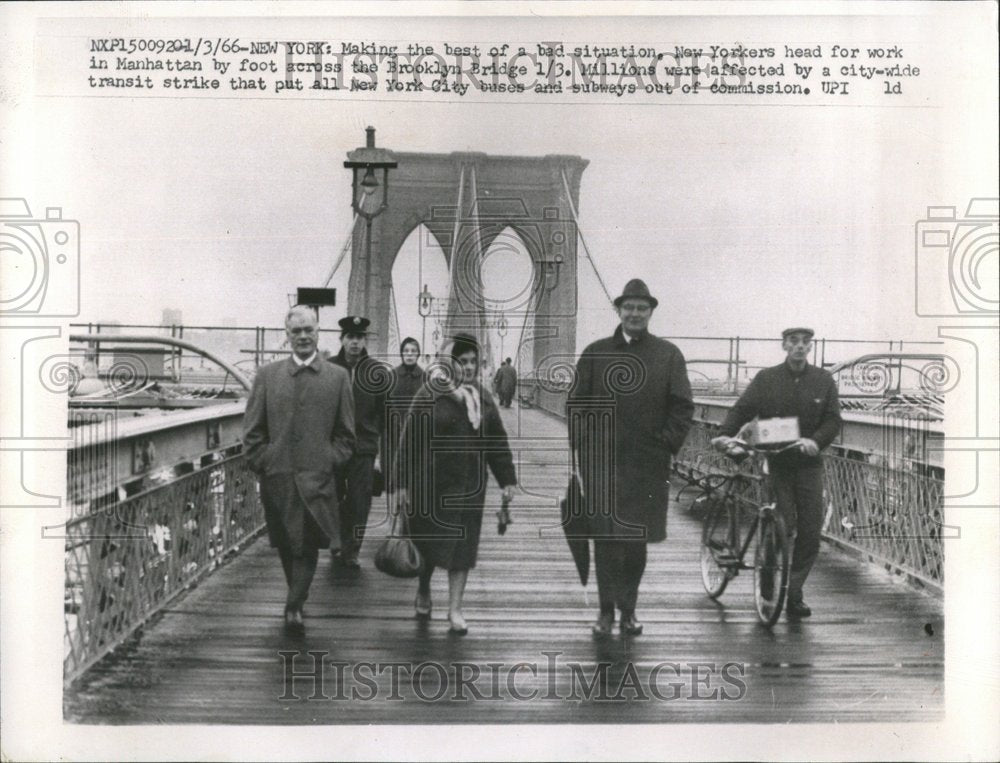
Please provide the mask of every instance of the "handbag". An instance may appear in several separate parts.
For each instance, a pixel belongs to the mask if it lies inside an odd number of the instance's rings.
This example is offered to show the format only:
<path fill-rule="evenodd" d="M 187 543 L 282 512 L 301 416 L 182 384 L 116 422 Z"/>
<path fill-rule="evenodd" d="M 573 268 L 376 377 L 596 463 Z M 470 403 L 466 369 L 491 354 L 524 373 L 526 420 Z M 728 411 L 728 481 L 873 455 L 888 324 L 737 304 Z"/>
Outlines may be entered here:
<path fill-rule="evenodd" d="M 408 578 L 417 576 L 423 568 L 423 560 L 415 544 L 406 534 L 406 519 L 401 509 L 397 509 L 394 513 L 389 536 L 385 538 L 376 551 L 374 562 L 377 569 L 393 577 Z M 401 524 L 403 528 L 402 533 L 396 533 Z"/>

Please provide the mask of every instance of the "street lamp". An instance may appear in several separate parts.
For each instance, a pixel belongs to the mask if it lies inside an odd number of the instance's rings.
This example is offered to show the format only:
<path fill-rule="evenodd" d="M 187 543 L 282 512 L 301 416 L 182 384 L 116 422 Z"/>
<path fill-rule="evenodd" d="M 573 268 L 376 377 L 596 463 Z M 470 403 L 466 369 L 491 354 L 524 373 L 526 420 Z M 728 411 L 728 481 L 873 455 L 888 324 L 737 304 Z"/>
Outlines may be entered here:
<path fill-rule="evenodd" d="M 388 204 L 388 171 L 397 167 L 396 159 L 392 152 L 375 147 L 375 128 L 370 126 L 366 128 L 366 146 L 348 152 L 348 159 L 344 163 L 344 167 L 352 170 L 352 209 L 366 221 L 365 274 L 363 312 L 371 313 L 370 293 L 372 277 L 372 220 L 385 210 Z M 376 175 L 381 169 L 381 183 Z"/>
<path fill-rule="evenodd" d="M 418 312 L 422 319 L 422 327 L 421 348 L 425 347 L 426 333 L 426 319 L 431 313 L 433 305 L 433 297 L 425 283 L 422 290 L 418 297 Z"/>
<path fill-rule="evenodd" d="M 542 258 L 539 263 L 543 266 L 543 289 L 548 293 L 555 289 L 559 282 L 559 271 L 564 262 L 562 254 L 556 254 L 552 259 Z M 550 285 L 549 286 L 550 276 L 552 276 Z"/>

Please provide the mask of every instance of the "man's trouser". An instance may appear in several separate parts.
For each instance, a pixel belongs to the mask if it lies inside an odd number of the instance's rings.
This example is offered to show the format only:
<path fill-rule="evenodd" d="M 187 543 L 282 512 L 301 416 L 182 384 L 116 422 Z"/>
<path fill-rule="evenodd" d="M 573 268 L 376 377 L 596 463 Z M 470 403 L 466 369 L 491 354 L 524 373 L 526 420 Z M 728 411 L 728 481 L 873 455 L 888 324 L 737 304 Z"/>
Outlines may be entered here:
<path fill-rule="evenodd" d="M 646 564 L 647 551 L 646 540 L 642 539 L 595 539 L 594 544 L 595 563 L 601 613 L 613 615 L 616 606 L 625 615 L 632 615 L 635 611 L 639 586 Z"/>
<path fill-rule="evenodd" d="M 822 496 L 823 486 L 823 466 L 819 465 L 784 467 L 770 466 L 771 480 L 778 510 L 784 518 L 787 532 L 795 537 L 788 588 L 789 599 L 801 598 L 803 585 L 818 555 L 824 513 Z"/>
<path fill-rule="evenodd" d="M 345 558 L 356 556 L 361 547 L 371 505 L 375 455 L 354 454 L 345 466 L 338 481 L 338 494 L 340 513 L 341 556 Z"/>
<path fill-rule="evenodd" d="M 278 548 L 288 588 L 286 600 L 286 610 L 290 611 L 301 610 L 308 596 L 310 586 L 316 570 L 318 557 L 318 547 L 305 545 L 302 556 L 294 556 L 288 548 Z"/>

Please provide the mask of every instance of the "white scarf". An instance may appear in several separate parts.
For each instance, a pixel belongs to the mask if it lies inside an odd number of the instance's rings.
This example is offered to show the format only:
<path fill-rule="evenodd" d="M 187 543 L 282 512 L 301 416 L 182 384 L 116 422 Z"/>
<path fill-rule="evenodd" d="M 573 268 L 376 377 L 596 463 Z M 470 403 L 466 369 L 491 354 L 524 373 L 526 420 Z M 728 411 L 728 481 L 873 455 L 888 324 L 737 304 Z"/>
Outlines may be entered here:
<path fill-rule="evenodd" d="M 481 408 L 479 390 L 475 385 L 469 384 L 462 384 L 455 390 L 455 394 L 464 401 L 469 421 L 474 430 L 479 430 L 481 422 Z"/>

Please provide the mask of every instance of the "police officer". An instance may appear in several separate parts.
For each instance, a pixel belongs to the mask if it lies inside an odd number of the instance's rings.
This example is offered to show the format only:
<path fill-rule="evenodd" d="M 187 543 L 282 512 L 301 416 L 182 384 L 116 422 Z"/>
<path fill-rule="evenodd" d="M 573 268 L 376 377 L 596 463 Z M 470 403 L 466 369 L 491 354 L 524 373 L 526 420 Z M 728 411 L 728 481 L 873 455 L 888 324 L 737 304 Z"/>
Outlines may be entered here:
<path fill-rule="evenodd" d="M 350 376 L 354 402 L 354 419 L 356 442 L 354 453 L 342 471 L 339 483 L 341 548 L 339 555 L 334 551 L 334 561 L 349 569 L 360 569 L 358 558 L 370 510 L 375 467 L 382 447 L 387 392 L 392 383 L 392 370 L 387 365 L 369 357 L 366 346 L 369 319 L 359 316 L 346 316 L 338 322 L 341 329 L 341 350 L 330 362 L 347 370 Z"/>
<path fill-rule="evenodd" d="M 794 417 L 798 419 L 800 436 L 798 447 L 769 457 L 770 476 L 778 509 L 784 517 L 789 533 L 795 533 L 786 611 L 789 617 L 809 617 L 811 610 L 804 600 L 803 586 L 819 552 L 823 515 L 823 468 L 820 452 L 834 440 L 842 424 L 836 383 L 829 372 L 807 363 L 814 333 L 811 328 L 793 327 L 782 331 L 782 345 L 787 357 L 783 363 L 760 371 L 730 411 L 721 428 L 721 436 L 712 440 L 714 447 L 725 450 L 743 425 L 755 418 Z"/>

